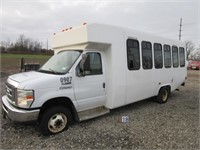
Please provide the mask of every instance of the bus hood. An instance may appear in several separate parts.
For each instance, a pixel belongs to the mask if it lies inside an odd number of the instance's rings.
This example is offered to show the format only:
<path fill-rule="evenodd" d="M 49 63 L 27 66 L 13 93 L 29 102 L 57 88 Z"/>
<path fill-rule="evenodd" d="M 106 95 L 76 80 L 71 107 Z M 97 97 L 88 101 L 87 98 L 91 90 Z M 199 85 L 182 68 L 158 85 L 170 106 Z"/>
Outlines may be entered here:
<path fill-rule="evenodd" d="M 70 74 L 60 75 L 44 73 L 40 72 L 33 71 L 31 72 L 25 72 L 9 76 L 7 82 L 12 85 L 16 88 L 23 89 L 31 89 L 38 90 L 43 89 L 58 88 L 64 86 L 72 86 L 72 81 L 71 83 L 72 77 Z M 67 82 L 68 81 L 70 82 Z"/>
<path fill-rule="evenodd" d="M 23 89 L 40 89 L 50 87 L 56 86 L 54 84 L 50 84 L 48 83 L 53 83 L 56 81 L 54 80 L 59 80 L 56 75 L 44 73 L 33 71 L 29 72 L 26 72 L 20 73 L 13 75 L 9 76 L 7 82 L 12 85 L 16 88 Z"/>
<path fill-rule="evenodd" d="M 14 80 L 16 82 L 21 83 L 26 81 L 30 81 L 38 78 L 41 78 L 49 76 L 49 74 L 42 73 L 34 71 L 30 71 L 32 72 L 25 72 L 16 74 L 9 76 L 9 79 Z"/>

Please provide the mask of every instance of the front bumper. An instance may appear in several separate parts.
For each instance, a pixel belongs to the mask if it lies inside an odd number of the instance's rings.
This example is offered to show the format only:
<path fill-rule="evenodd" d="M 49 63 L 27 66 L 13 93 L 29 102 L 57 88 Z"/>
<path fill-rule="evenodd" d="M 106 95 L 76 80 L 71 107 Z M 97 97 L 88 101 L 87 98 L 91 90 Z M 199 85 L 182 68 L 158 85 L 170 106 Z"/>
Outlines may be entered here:
<path fill-rule="evenodd" d="M 40 111 L 39 109 L 35 110 L 28 110 L 18 109 L 14 107 L 8 102 L 6 97 L 7 97 L 6 95 L 2 97 L 2 108 L 4 115 L 6 115 L 10 120 L 18 122 L 25 122 L 34 121 L 38 119 L 38 116 Z"/>

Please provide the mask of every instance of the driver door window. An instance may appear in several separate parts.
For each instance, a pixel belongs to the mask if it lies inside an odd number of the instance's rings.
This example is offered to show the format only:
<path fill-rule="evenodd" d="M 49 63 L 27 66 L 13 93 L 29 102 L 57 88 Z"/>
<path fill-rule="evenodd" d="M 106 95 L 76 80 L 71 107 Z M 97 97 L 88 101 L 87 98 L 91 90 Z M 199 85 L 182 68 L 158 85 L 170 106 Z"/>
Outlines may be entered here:
<path fill-rule="evenodd" d="M 85 63 L 88 63 L 89 67 L 85 70 L 84 69 L 84 74 L 85 76 L 92 75 L 98 75 L 103 73 L 102 70 L 102 66 L 101 57 L 100 53 L 92 52 L 86 54 L 88 55 L 86 60 Z"/>

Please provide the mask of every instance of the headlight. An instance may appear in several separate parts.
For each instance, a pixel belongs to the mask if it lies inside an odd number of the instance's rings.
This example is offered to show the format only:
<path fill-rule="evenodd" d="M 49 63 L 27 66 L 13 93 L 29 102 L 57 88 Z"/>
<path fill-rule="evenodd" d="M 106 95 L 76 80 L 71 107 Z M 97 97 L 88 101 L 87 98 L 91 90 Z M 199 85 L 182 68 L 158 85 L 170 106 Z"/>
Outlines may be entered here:
<path fill-rule="evenodd" d="M 29 108 L 31 105 L 34 99 L 34 92 L 31 90 L 19 90 L 18 88 L 17 93 L 17 105 L 20 107 L 25 108 Z"/>

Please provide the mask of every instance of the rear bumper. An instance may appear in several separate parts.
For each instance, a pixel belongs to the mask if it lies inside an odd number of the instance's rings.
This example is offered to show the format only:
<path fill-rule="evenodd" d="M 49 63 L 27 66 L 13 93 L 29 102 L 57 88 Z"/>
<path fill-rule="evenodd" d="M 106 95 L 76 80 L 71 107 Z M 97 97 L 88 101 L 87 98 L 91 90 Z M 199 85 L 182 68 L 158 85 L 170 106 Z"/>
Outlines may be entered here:
<path fill-rule="evenodd" d="M 7 101 L 6 96 L 3 96 L 2 99 L 2 107 L 3 115 L 9 118 L 10 120 L 18 122 L 24 122 L 35 121 L 39 118 L 38 117 L 40 111 L 39 109 L 35 110 L 28 110 L 18 109 L 14 107 Z"/>
<path fill-rule="evenodd" d="M 200 68 L 199 66 L 191 66 L 190 69 L 193 70 L 199 70 Z"/>

